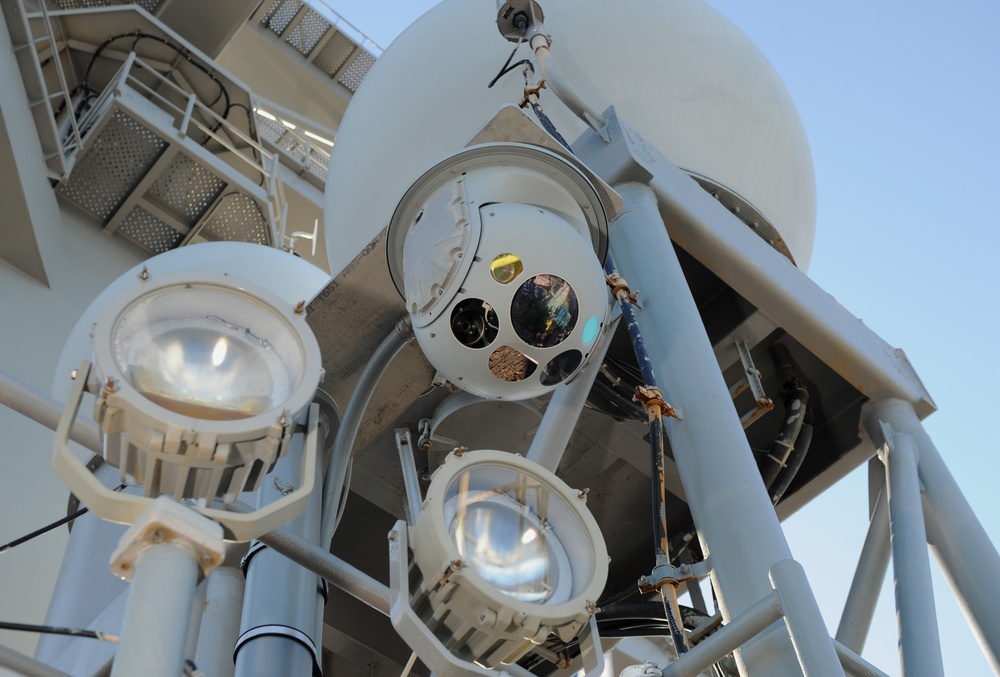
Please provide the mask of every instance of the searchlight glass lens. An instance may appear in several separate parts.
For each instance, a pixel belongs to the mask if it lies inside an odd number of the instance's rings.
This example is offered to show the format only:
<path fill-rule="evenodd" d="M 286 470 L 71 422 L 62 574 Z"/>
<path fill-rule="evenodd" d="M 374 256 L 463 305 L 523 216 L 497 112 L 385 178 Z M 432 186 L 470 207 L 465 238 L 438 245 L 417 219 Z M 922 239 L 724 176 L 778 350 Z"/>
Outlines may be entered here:
<path fill-rule="evenodd" d="M 576 293 L 569 283 L 561 277 L 550 274 L 539 274 L 525 281 L 515 293 L 511 303 L 511 320 L 516 333 L 524 341 L 530 345 L 543 348 L 552 347 L 564 341 L 571 333 L 576 325 L 579 314 L 579 305 Z"/>
<path fill-rule="evenodd" d="M 459 474 L 446 492 L 445 521 L 462 560 L 495 589 L 519 601 L 541 604 L 557 604 L 567 601 L 573 592 L 574 574 L 569 555 L 556 525 L 550 518 L 550 508 L 563 519 L 562 501 L 545 485 L 517 470 L 495 466 L 481 466 Z"/>
<path fill-rule="evenodd" d="M 239 291 L 211 285 L 176 285 L 140 298 L 121 312 L 112 331 L 112 353 L 122 374 L 141 394 L 158 405 L 182 415 L 209 420 L 232 420 L 248 418 L 280 406 L 292 393 L 300 381 L 304 367 L 304 350 L 293 328 L 275 311 Z"/>

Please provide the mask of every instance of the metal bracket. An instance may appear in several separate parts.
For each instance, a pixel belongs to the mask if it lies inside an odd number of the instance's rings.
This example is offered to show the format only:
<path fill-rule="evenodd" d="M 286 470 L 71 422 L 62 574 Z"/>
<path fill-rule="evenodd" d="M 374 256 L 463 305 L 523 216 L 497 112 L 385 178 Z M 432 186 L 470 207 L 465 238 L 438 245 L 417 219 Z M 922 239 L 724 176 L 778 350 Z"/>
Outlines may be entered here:
<path fill-rule="evenodd" d="M 415 524 L 421 512 L 423 499 L 421 495 L 419 480 L 413 453 L 414 451 L 411 431 L 408 427 L 395 428 L 394 433 L 396 446 L 400 460 L 400 465 L 403 477 L 406 496 L 405 507 L 409 524 Z"/>
<path fill-rule="evenodd" d="M 730 388 L 730 394 L 733 400 L 749 388 L 756 407 L 741 416 L 741 423 L 745 430 L 764 414 L 773 409 L 775 403 L 765 394 L 760 378 L 760 374 L 753 362 L 749 347 L 741 340 L 735 340 L 735 344 L 743 369 L 744 379 Z"/>
<path fill-rule="evenodd" d="M 432 420 L 428 418 L 423 418 L 418 423 L 418 437 L 417 446 L 424 452 L 430 451 L 432 440 Z"/>
<path fill-rule="evenodd" d="M 640 593 L 646 594 L 660 590 L 663 586 L 668 584 L 676 586 L 687 581 L 702 578 L 709 575 L 712 569 L 709 558 L 701 562 L 689 564 L 683 564 L 678 567 L 667 565 L 657 565 L 648 576 L 641 576 L 638 583 Z"/>
<path fill-rule="evenodd" d="M 116 492 L 104 486 L 68 446 L 70 430 L 78 414 L 92 365 L 89 361 L 83 361 L 57 427 L 54 442 L 53 467 L 56 473 L 76 496 L 95 513 L 106 520 L 129 524 L 134 523 L 155 500 L 151 497 Z M 318 452 L 318 405 L 312 404 L 309 408 L 304 444 L 305 456 L 297 489 L 269 505 L 248 513 L 240 513 L 204 506 L 190 506 L 191 510 L 219 523 L 226 529 L 226 538 L 241 542 L 250 540 L 278 528 L 301 513 L 314 487 L 316 478 L 316 459 Z"/>

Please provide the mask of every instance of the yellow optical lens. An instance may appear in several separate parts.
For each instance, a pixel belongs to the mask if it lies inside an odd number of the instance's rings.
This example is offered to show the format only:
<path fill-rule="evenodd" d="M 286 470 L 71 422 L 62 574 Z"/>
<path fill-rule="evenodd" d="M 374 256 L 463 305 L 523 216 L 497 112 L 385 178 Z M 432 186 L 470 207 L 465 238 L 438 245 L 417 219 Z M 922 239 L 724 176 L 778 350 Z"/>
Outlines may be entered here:
<path fill-rule="evenodd" d="M 523 270 L 523 265 L 520 259 L 514 254 L 506 253 L 498 256 L 494 258 L 490 265 L 490 271 L 493 278 L 500 284 L 507 284 L 515 279 Z"/>

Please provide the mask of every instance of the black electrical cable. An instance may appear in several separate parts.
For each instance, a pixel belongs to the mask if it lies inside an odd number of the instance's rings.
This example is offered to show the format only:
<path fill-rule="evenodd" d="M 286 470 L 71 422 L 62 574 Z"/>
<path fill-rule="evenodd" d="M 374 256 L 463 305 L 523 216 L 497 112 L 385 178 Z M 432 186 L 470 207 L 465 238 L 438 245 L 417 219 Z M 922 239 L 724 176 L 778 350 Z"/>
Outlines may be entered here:
<path fill-rule="evenodd" d="M 645 412 L 630 399 L 623 394 L 613 385 L 608 380 L 603 374 L 599 374 L 594 383 L 594 387 L 598 394 L 606 400 L 606 404 L 616 409 L 620 413 L 619 419 L 639 421 L 645 422 L 647 419 Z M 611 412 L 604 412 L 610 414 L 614 416 Z"/>
<path fill-rule="evenodd" d="M 0 629 L 6 630 L 32 632 L 36 633 L 45 634 L 65 635 L 84 638 L 101 640 L 106 642 L 117 643 L 119 639 L 118 635 L 86 629 L 77 629 L 17 623 L 12 622 L 0 621 Z"/>
<path fill-rule="evenodd" d="M 515 26 L 519 31 L 519 39 L 502 67 L 498 73 L 489 83 L 486 87 L 492 88 L 499 79 L 514 69 L 519 65 L 530 62 L 523 60 L 511 65 L 512 60 L 517 51 L 524 42 L 526 36 L 527 26 L 527 18 L 522 14 L 514 17 Z"/>
<path fill-rule="evenodd" d="M 217 77 L 215 73 L 194 59 L 192 53 L 187 49 L 173 43 L 168 38 L 137 31 L 118 34 L 107 38 L 93 53 L 85 71 L 81 85 L 83 89 L 85 98 L 89 98 L 91 91 L 89 80 L 91 71 L 97 59 L 106 48 L 115 41 L 131 37 L 135 38 L 132 44 L 133 51 L 140 40 L 147 39 L 156 40 L 171 49 L 212 80 L 219 88 L 219 92 L 215 100 L 208 104 L 211 109 L 220 99 L 224 99 L 223 113 L 219 116 L 226 120 L 232 106 L 229 93 L 223 82 Z"/>
<path fill-rule="evenodd" d="M 776 343 L 771 346 L 770 351 L 780 382 L 785 414 L 782 425 L 767 454 L 757 459 L 765 487 L 773 494 L 772 487 L 791 459 L 807 415 L 809 396 L 808 389 L 800 382 L 793 362 L 787 348 L 782 343 Z"/>
<path fill-rule="evenodd" d="M 256 129 L 256 125 L 253 119 L 253 111 L 247 106 L 239 102 L 235 102 L 231 104 L 230 108 L 241 108 L 245 110 L 246 114 L 249 133 L 252 140 L 257 143 L 260 143 Z M 257 162 L 259 166 L 264 166 L 264 162 L 257 147 L 251 145 L 253 157 Z M 262 187 L 266 184 L 266 176 L 262 170 L 258 170 L 259 178 L 258 185 Z M 202 142 L 202 146 L 207 142 L 207 138 Z M 214 133 L 218 128 L 218 124 L 213 130 Z"/>
<path fill-rule="evenodd" d="M 597 623 L 608 622 L 641 621 L 663 624 L 668 623 L 662 605 L 654 601 L 645 601 L 639 600 L 613 603 L 601 607 L 596 617 Z M 681 614 L 681 619 L 684 626 L 689 629 L 693 629 L 712 616 L 694 608 L 678 604 Z"/>
<path fill-rule="evenodd" d="M 517 68 L 519 66 L 533 66 L 532 62 L 528 59 L 523 59 L 510 65 L 501 70 L 488 86 L 490 89 L 498 80 L 498 79 Z"/>
<path fill-rule="evenodd" d="M 0 554 L 1 554 L 35 538 L 55 529 L 63 525 L 71 522 L 88 512 L 88 507 L 82 507 L 76 511 L 47 525 L 14 540 L 4 545 L 0 546 Z M 121 484 L 113 491 L 121 491 L 127 485 Z"/>
<path fill-rule="evenodd" d="M 773 505 L 777 505 L 789 487 L 801 467 L 812 441 L 813 435 L 813 426 L 806 422 L 801 429 L 791 454 L 787 460 L 785 466 L 769 490 L 770 495 Z"/>
<path fill-rule="evenodd" d="M 12 549 L 20 545 L 72 521 L 88 512 L 88 508 L 84 507 L 43 527 L 10 542 L 4 545 L 0 546 L 0 554 Z"/>

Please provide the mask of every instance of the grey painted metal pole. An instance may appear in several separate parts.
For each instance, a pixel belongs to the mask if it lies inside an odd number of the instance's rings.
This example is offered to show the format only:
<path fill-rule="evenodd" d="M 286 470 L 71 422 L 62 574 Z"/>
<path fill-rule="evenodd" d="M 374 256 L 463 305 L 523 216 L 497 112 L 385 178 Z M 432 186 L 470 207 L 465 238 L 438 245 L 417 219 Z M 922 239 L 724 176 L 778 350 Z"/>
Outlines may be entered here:
<path fill-rule="evenodd" d="M 601 345 L 597 348 L 588 366 L 570 383 L 559 386 L 553 393 L 537 431 L 526 454 L 526 458 L 541 465 L 555 473 L 568 445 L 574 429 L 601 367 L 617 322 L 612 322 Z"/>
<path fill-rule="evenodd" d="M 389 615 L 390 603 L 390 592 L 388 587 L 360 570 L 315 544 L 305 540 L 286 528 L 281 528 L 264 535 L 259 540 L 284 556 L 319 575 L 332 584 L 385 615 Z"/>
<path fill-rule="evenodd" d="M 854 652 L 839 642 L 835 640 L 834 644 L 836 652 L 847 675 L 851 677 L 889 677 L 884 672 L 866 661 Z"/>
<path fill-rule="evenodd" d="M 893 432 L 888 435 L 887 466 L 891 544 L 893 556 L 894 584 L 899 632 L 902 675 L 943 676 L 943 663 L 938 632 L 917 467 L 917 449 L 911 437 L 903 433 Z"/>
<path fill-rule="evenodd" d="M 121 643 L 112 668 L 112 677 L 176 677 L 182 672 L 192 602 L 201 572 L 195 551 L 183 543 L 164 542 L 150 546 L 140 554 L 134 568 L 129 597 L 122 626 Z"/>
<path fill-rule="evenodd" d="M 778 562 L 792 557 L 762 480 L 700 316 L 661 217 L 654 192 L 644 184 L 628 183 L 615 186 L 626 206 L 610 230 L 610 247 L 621 272 L 644 305 L 639 320 L 661 387 L 668 401 L 679 410 L 684 420 L 668 420 L 666 428 L 685 493 L 705 551 L 711 553 L 712 573 L 724 619 L 733 619 L 772 593 L 768 572 Z M 789 637 L 782 626 L 776 625 L 742 649 L 740 658 L 751 675 L 799 675 L 798 661 Z M 830 674 L 843 674 L 828 634 L 811 640 L 828 644 Z M 821 613 L 810 590 L 803 602 L 815 616 Z"/>
<path fill-rule="evenodd" d="M 775 623 L 783 615 L 777 594 L 771 593 L 729 623 L 668 665 L 662 672 L 663 677 L 694 677 Z"/>
<path fill-rule="evenodd" d="M 410 428 L 398 428 L 395 432 L 396 444 L 399 456 L 401 471 L 404 483 L 405 497 L 405 508 L 407 519 L 407 524 L 414 525 L 422 512 L 422 499 L 418 473 L 413 453 L 414 450 Z"/>
<path fill-rule="evenodd" d="M 0 370 L 0 403 L 49 428 L 55 430 L 65 405 Z M 102 446 L 98 425 L 93 420 L 77 416 L 70 431 L 70 439 L 98 455 L 102 454 Z"/>
<path fill-rule="evenodd" d="M 879 593 L 885 578 L 891 552 L 890 548 L 888 506 L 884 488 L 876 502 L 866 537 L 836 635 L 836 640 L 857 654 L 862 652 L 872 621 Z"/>
<path fill-rule="evenodd" d="M 777 562 L 770 572 L 771 581 L 779 597 L 786 627 L 790 635 L 804 675 L 808 677 L 837 673 L 831 666 L 840 662 L 821 615 L 815 612 L 810 603 L 812 599 L 812 592 L 804 570 L 798 562 L 790 559 Z"/>
<path fill-rule="evenodd" d="M 0 645 L 0 668 L 7 668 L 27 677 L 72 677 L 71 675 L 51 667 L 39 661 L 4 646 Z"/>
<path fill-rule="evenodd" d="M 247 574 L 239 639 L 236 644 L 235 673 L 238 677 L 271 677 L 275 675 L 290 677 L 309 677 L 321 667 L 322 623 L 323 600 L 320 577 L 269 548 L 253 546 L 245 559 Z M 287 453 L 264 480 L 257 497 L 258 509 L 280 498 L 300 477 L 305 445 L 318 443 L 318 432 L 313 419 L 306 435 L 297 434 Z M 290 522 L 285 528 L 306 540 L 316 542 L 320 537 L 321 492 L 314 491 L 301 515 Z M 318 407 L 312 404 L 309 414 L 318 418 Z M 317 454 L 317 473 L 321 471 L 322 457 Z"/>
<path fill-rule="evenodd" d="M 918 471 L 924 499 L 925 525 L 928 540 L 984 653 L 994 672 L 1000 675 L 1000 589 L 996 586 L 1000 578 L 1000 555 L 962 493 L 933 442 L 910 405 L 902 400 L 890 399 L 869 405 L 865 419 L 866 432 L 877 446 L 884 442 L 877 421 L 884 420 L 895 430 L 907 434 L 916 442 L 919 454 Z"/>
<path fill-rule="evenodd" d="M 234 567 L 221 567 L 208 576 L 204 612 L 201 623 L 194 662 L 199 670 L 212 677 L 233 677 L 235 670 L 233 650 L 239 635 L 245 583 L 243 572 Z"/>

